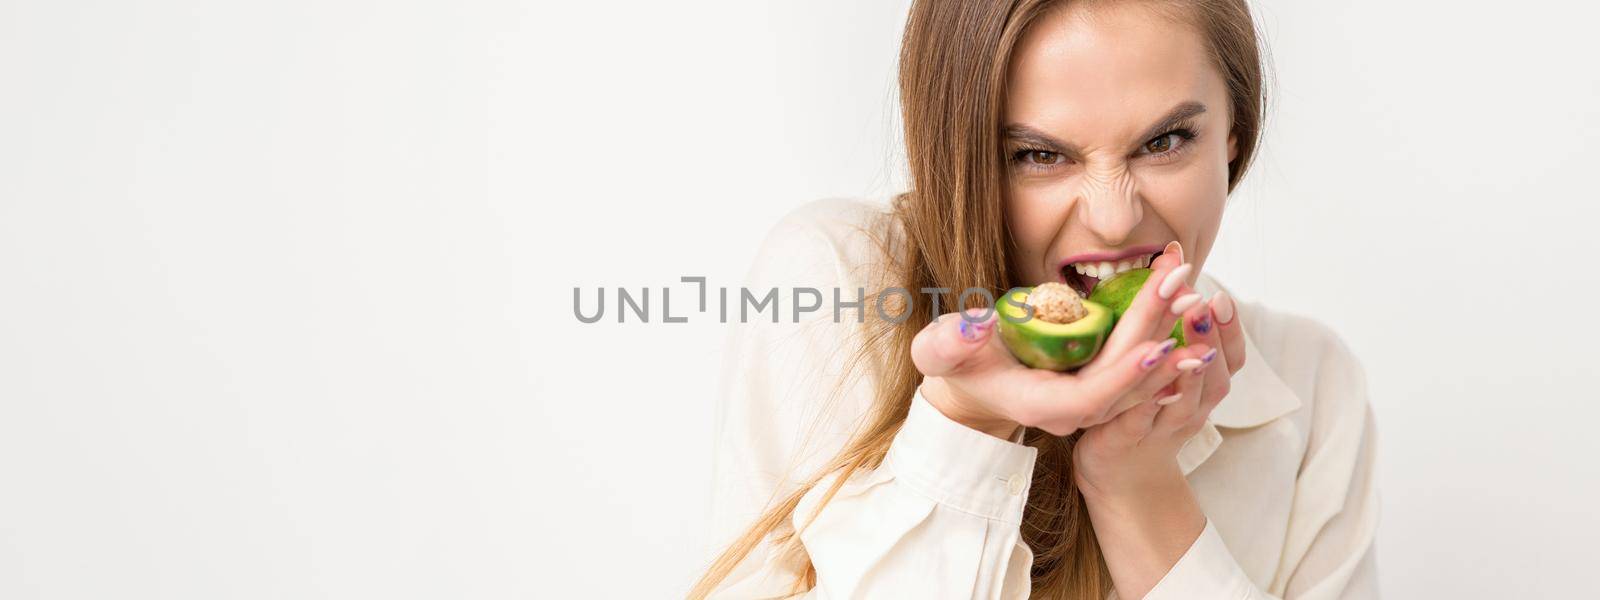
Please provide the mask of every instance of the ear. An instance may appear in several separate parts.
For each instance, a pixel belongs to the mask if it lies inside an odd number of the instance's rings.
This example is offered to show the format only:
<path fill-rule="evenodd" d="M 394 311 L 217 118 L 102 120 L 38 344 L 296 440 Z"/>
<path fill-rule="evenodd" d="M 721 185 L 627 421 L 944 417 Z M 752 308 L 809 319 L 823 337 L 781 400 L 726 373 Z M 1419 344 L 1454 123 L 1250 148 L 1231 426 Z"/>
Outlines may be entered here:
<path fill-rule="evenodd" d="M 1228 158 L 1227 163 L 1232 164 L 1236 159 L 1238 154 L 1237 135 L 1230 133 L 1228 140 Z"/>

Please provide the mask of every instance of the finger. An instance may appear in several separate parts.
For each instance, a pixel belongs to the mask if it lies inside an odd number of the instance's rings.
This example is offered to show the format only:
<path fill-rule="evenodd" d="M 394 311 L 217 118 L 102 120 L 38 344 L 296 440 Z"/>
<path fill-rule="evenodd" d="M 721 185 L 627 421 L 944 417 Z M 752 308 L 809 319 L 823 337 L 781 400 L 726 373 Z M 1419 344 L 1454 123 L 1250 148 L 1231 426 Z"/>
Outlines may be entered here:
<path fill-rule="evenodd" d="M 1148 396 L 1101 427 L 1109 428 L 1108 433 L 1114 434 L 1116 439 L 1122 441 L 1122 447 L 1131 447 L 1150 434 L 1153 429 L 1155 417 L 1163 407 L 1157 404 Z"/>
<path fill-rule="evenodd" d="M 948 313 L 937 318 L 914 337 L 911 349 L 913 363 L 924 376 L 941 377 L 956 373 L 984 348 L 986 342 L 992 337 L 996 316 L 993 310 L 968 309 L 965 317 L 960 313 Z"/>
<path fill-rule="evenodd" d="M 1137 346 L 1125 357 L 1117 361 L 1106 371 L 1080 376 L 1082 388 L 1089 394 L 1103 394 L 1117 397 L 1118 401 L 1104 414 L 1099 416 L 1100 421 L 1109 420 L 1152 396 L 1150 391 L 1162 387 L 1176 375 L 1169 361 L 1163 361 L 1174 350 L 1176 341 L 1168 339 L 1160 341 L 1147 341 Z M 1117 377 L 1106 377 L 1106 373 L 1116 373 Z M 1139 390 L 1148 390 L 1141 394 Z"/>
<path fill-rule="evenodd" d="M 1113 353 L 1146 340 L 1166 338 L 1178 315 L 1199 303 L 1201 297 L 1189 290 L 1188 278 L 1192 270 L 1192 264 L 1186 263 L 1153 271 L 1147 284 L 1142 287 L 1127 310 L 1118 321 L 1106 344 Z"/>
<path fill-rule="evenodd" d="M 1167 268 L 1176 269 L 1188 263 L 1186 255 L 1180 243 L 1175 240 L 1168 243 L 1152 265 Z M 1178 277 L 1182 283 L 1167 284 L 1178 288 L 1170 294 L 1158 294 L 1158 296 L 1170 296 L 1175 303 L 1195 292 L 1190 283 L 1190 279 L 1196 274 L 1191 270 Z M 1180 306 L 1170 310 L 1159 319 L 1159 323 L 1153 332 L 1163 335 L 1172 330 L 1177 318 L 1186 308 Z M 1185 299 L 1181 302 L 1190 302 Z"/>
<path fill-rule="evenodd" d="M 1146 342 L 1135 347 L 1136 351 L 1114 360 L 1113 365 L 1089 374 L 1066 374 L 1019 367 L 1000 371 L 993 382 L 997 388 L 1022 390 L 1010 417 L 1021 424 L 1042 429 L 1055 435 L 1065 435 L 1076 429 L 1105 423 L 1138 402 L 1122 400 L 1149 377 L 1162 363 L 1162 358 L 1172 351 L 1174 344 L 1165 340 Z M 1000 378 L 1022 378 L 1002 382 Z"/>
<path fill-rule="evenodd" d="M 1199 356 L 1204 364 L 1198 370 L 1203 370 L 1204 390 L 1200 398 L 1198 414 L 1195 418 L 1204 419 L 1229 391 L 1232 372 L 1225 368 L 1208 368 L 1212 364 L 1220 359 L 1220 364 L 1226 365 L 1226 352 L 1221 344 L 1220 333 L 1216 325 L 1209 303 L 1194 307 L 1183 315 L 1187 328 L 1186 336 L 1190 343 L 1211 348 Z"/>
<path fill-rule="evenodd" d="M 1209 417 L 1212 410 L 1224 399 L 1231 389 L 1231 380 L 1232 374 L 1225 369 L 1225 359 L 1220 347 L 1214 347 L 1199 358 L 1206 364 L 1201 367 L 1200 373 L 1203 378 L 1203 389 L 1196 418 L 1202 420 Z"/>
<path fill-rule="evenodd" d="M 1232 297 L 1224 290 L 1219 290 L 1210 301 L 1210 309 L 1222 350 L 1229 373 L 1237 373 L 1246 360 L 1246 353 L 1243 329 L 1237 317 L 1236 305 Z"/>
<path fill-rule="evenodd" d="M 1145 328 L 1130 324 L 1122 326 L 1122 322 L 1130 320 L 1126 312 L 1119 321 L 1118 326 L 1107 341 L 1106 348 L 1102 349 L 1102 353 L 1118 351 L 1125 347 L 1155 337 L 1149 333 L 1161 329 L 1157 328 Z M 1180 244 L 1176 241 L 1170 241 L 1148 267 L 1153 270 L 1145 287 L 1152 287 L 1148 281 L 1162 282 L 1166 275 L 1183 263 L 1183 252 Z M 1130 307 L 1130 312 L 1138 316 L 1144 307 L 1136 296 L 1135 302 Z M 1167 322 L 1166 327 L 1170 329 L 1172 324 Z"/>
<path fill-rule="evenodd" d="M 1192 352 L 1173 353 L 1170 349 L 1177 341 L 1169 338 L 1163 342 L 1163 346 L 1169 348 L 1153 371 L 1130 392 L 1129 396 L 1143 399 L 1156 400 L 1174 393 L 1175 388 L 1174 383 L 1182 372 L 1177 366 L 1178 362 L 1191 356 Z"/>
<path fill-rule="evenodd" d="M 1182 348 L 1183 356 L 1175 365 L 1181 373 L 1176 380 L 1176 395 L 1156 400 L 1158 404 L 1165 402 L 1161 411 L 1156 417 L 1154 428 L 1158 431 L 1167 432 L 1177 432 L 1188 426 L 1199 409 L 1200 401 L 1204 383 L 1204 372 L 1196 373 L 1207 364 L 1199 357 L 1211 349 L 1202 345 L 1193 345 Z"/>
<path fill-rule="evenodd" d="M 1151 269 L 1175 269 L 1188 261 L 1180 243 L 1174 240 L 1168 243 L 1161 254 L 1152 262 Z M 1162 315 L 1157 326 L 1151 330 L 1153 336 L 1156 332 L 1166 336 L 1173 328 L 1177 318 L 1176 314 L 1169 311 L 1168 314 Z M 1186 276 L 1185 281 L 1173 295 L 1174 299 L 1183 297 L 1195 291 L 1188 284 Z"/>

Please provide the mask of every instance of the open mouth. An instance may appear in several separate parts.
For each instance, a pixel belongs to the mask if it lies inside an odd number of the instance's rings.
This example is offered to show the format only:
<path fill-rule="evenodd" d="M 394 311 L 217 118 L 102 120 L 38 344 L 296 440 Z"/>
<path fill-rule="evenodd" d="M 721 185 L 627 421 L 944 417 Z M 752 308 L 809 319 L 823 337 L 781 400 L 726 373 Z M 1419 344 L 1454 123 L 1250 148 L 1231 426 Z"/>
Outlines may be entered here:
<path fill-rule="evenodd" d="M 1098 282 L 1119 273 L 1137 268 L 1147 268 L 1162 252 L 1158 251 L 1152 253 L 1135 255 L 1114 261 L 1083 261 L 1070 263 L 1062 267 L 1061 272 L 1062 281 L 1071 287 L 1083 297 L 1087 297 Z"/>

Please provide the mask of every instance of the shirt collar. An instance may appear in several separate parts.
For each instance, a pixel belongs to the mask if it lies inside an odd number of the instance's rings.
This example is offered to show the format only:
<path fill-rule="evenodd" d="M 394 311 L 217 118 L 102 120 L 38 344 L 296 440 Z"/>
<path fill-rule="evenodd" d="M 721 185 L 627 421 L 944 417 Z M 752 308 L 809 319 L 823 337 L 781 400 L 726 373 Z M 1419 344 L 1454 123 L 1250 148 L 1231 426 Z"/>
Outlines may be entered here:
<path fill-rule="evenodd" d="M 1254 321 L 1258 307 L 1253 303 L 1239 301 L 1238 296 L 1207 274 L 1201 274 L 1197 280 L 1196 289 L 1209 298 L 1219 291 L 1228 291 L 1229 296 L 1234 298 L 1237 309 L 1237 319 L 1243 319 L 1245 350 L 1247 359 L 1243 367 L 1232 376 L 1229 393 L 1211 413 L 1210 420 L 1219 426 L 1231 428 L 1246 428 L 1258 426 L 1298 409 L 1302 403 L 1298 395 L 1270 365 L 1264 358 L 1255 341 L 1251 330 L 1260 324 Z"/>
<path fill-rule="evenodd" d="M 1226 290 L 1235 300 L 1237 319 L 1243 319 L 1247 361 L 1231 379 L 1229 393 L 1212 412 L 1203 428 L 1185 444 L 1178 457 L 1180 465 L 1186 475 L 1205 461 L 1223 440 L 1218 428 L 1248 428 L 1258 426 L 1296 410 L 1302 405 L 1301 399 L 1263 358 L 1251 332 L 1257 307 L 1253 304 L 1240 301 L 1238 296 L 1207 274 L 1203 273 L 1197 278 L 1195 289 L 1209 298 L 1219 291 Z"/>

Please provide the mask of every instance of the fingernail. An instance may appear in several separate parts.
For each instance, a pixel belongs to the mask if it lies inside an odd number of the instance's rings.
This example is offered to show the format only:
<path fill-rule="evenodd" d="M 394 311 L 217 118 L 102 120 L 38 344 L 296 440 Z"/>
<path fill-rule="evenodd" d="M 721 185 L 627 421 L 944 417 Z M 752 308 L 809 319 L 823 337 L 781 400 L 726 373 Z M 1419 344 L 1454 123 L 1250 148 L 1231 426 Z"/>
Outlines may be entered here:
<path fill-rule="evenodd" d="M 1218 353 L 1218 348 L 1213 348 L 1200 357 L 1202 361 L 1206 363 L 1210 363 L 1215 358 Z"/>
<path fill-rule="evenodd" d="M 1156 401 L 1157 404 L 1161 406 L 1165 406 L 1173 403 L 1182 398 L 1182 394 L 1174 394 L 1169 396 L 1162 398 Z"/>
<path fill-rule="evenodd" d="M 1185 281 L 1185 279 L 1192 268 L 1192 264 L 1184 263 L 1169 272 L 1158 288 L 1158 294 L 1161 299 L 1169 299 Z"/>
<path fill-rule="evenodd" d="M 976 341 L 987 331 L 988 323 L 973 323 L 963 318 L 959 324 L 959 330 L 962 338 L 968 341 Z"/>
<path fill-rule="evenodd" d="M 1202 298 L 1201 294 L 1197 293 L 1191 293 L 1174 300 L 1170 308 L 1170 312 L 1174 315 L 1180 315 L 1200 302 Z"/>
<path fill-rule="evenodd" d="M 1183 250 L 1181 244 L 1175 240 L 1169 242 L 1165 247 L 1162 254 L 1171 254 L 1175 256 L 1179 259 L 1180 263 L 1184 262 Z"/>
<path fill-rule="evenodd" d="M 1147 369 L 1152 367 L 1156 364 L 1176 346 L 1176 340 L 1169 338 L 1161 344 L 1149 351 L 1140 364 L 1142 367 Z"/>
<path fill-rule="evenodd" d="M 1199 334 L 1207 334 L 1212 328 L 1212 322 L 1210 314 L 1203 314 L 1203 315 L 1192 323 L 1192 327 L 1195 332 Z"/>
<path fill-rule="evenodd" d="M 1197 358 L 1188 358 L 1178 362 L 1175 367 L 1179 370 L 1188 370 L 1198 372 L 1199 368 L 1205 364 L 1205 362 Z"/>
<path fill-rule="evenodd" d="M 1220 291 L 1212 298 L 1212 307 L 1217 319 L 1217 323 L 1225 325 L 1231 322 L 1235 315 L 1235 306 L 1231 297 L 1224 291 Z"/>

